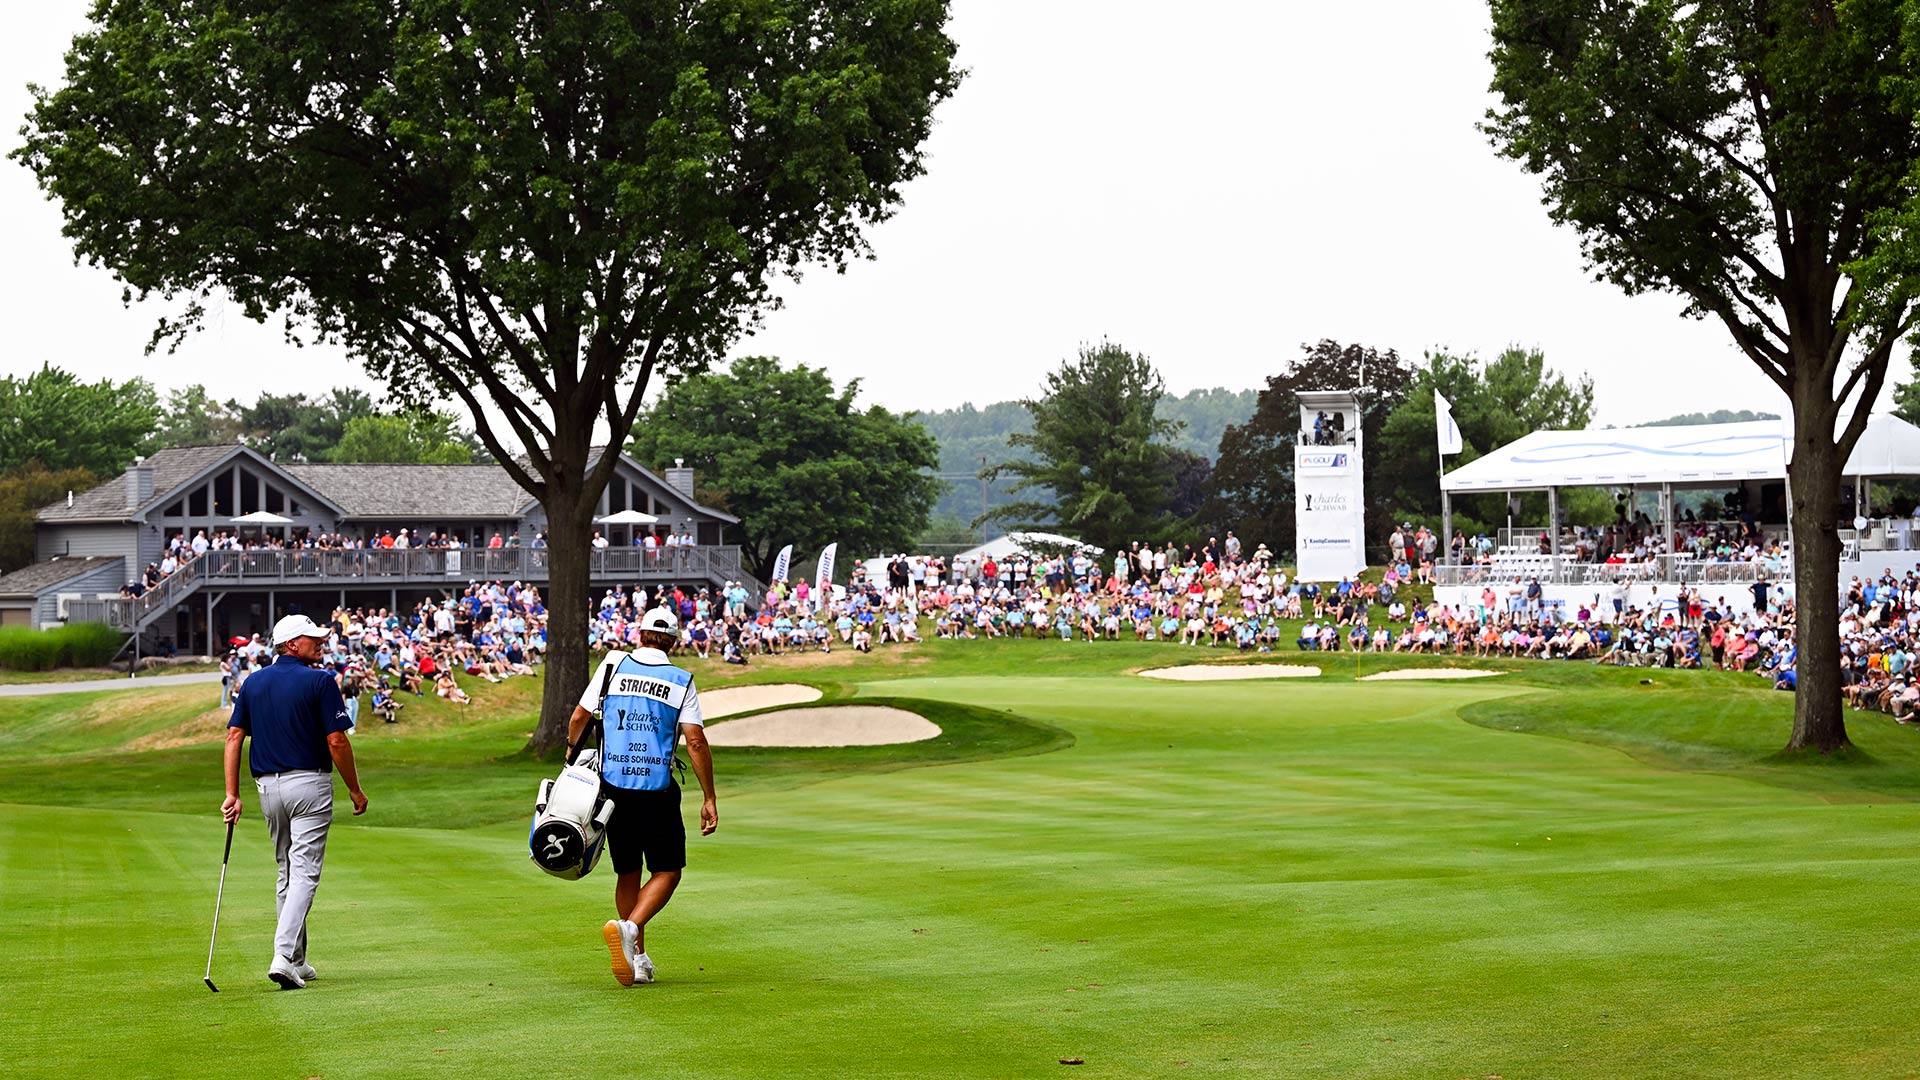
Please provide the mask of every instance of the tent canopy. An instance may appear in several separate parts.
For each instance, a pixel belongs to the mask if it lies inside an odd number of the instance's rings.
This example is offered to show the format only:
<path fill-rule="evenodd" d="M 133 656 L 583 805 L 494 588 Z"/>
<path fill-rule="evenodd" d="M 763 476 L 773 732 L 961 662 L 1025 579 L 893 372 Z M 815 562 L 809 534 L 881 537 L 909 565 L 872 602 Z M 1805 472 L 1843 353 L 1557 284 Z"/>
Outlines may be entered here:
<path fill-rule="evenodd" d="M 1670 484 L 1700 486 L 1785 478 L 1788 437 L 1784 420 L 1685 426 L 1535 432 L 1443 475 L 1442 490 L 1449 493 L 1523 490 L 1565 487 Z M 1873 416 L 1843 470 L 1846 477 L 1920 476 L 1920 429 L 1893 416 Z"/>
<path fill-rule="evenodd" d="M 1066 551 L 1083 551 L 1093 555 L 1104 554 L 1104 549 L 1062 535 L 1042 532 L 1015 532 L 992 540 L 956 555 L 952 561 L 959 562 L 970 559 L 982 561 L 991 556 L 996 562 L 1023 552 L 1030 555 Z"/>
<path fill-rule="evenodd" d="M 630 525 L 653 524 L 662 520 L 656 516 L 632 509 L 627 509 L 593 519 L 597 524 Z"/>
<path fill-rule="evenodd" d="M 237 517 L 229 518 L 230 522 L 238 524 L 269 525 L 278 525 L 291 524 L 293 519 L 264 510 L 260 510 Z"/>

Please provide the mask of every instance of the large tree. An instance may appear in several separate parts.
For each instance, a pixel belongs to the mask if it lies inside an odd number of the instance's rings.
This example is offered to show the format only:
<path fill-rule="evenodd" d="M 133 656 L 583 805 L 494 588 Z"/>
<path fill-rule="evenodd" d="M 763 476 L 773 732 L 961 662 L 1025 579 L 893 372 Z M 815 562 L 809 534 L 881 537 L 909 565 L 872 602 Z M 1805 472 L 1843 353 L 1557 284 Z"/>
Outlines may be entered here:
<path fill-rule="evenodd" d="M 217 400 L 211 395 L 204 384 L 190 384 L 167 394 L 160 408 L 157 424 L 146 444 L 146 450 L 234 443 L 244 431 L 236 404 Z"/>
<path fill-rule="evenodd" d="M 352 422 L 377 415 L 373 400 L 366 391 L 340 386 L 325 396 L 262 393 L 250 406 L 228 401 L 228 407 L 236 416 L 246 443 L 278 462 L 317 462 L 329 460 Z"/>
<path fill-rule="evenodd" d="M 910 417 L 896 416 L 879 406 L 857 407 L 858 379 L 836 388 L 827 372 L 799 365 L 787 369 L 773 358 L 747 357 L 734 360 L 727 369 L 676 382 L 636 423 L 630 451 L 637 459 L 659 467 L 683 458 L 719 502 L 741 520 L 737 530 L 749 570 L 764 580 L 783 545 L 794 544 L 798 553 L 813 553 L 836 541 L 860 556 L 907 547 L 926 527 L 942 482 L 928 474 L 939 462 L 934 439 Z"/>
<path fill-rule="evenodd" d="M 476 460 L 475 450 L 453 414 L 438 411 L 409 410 L 398 414 L 386 414 L 358 417 L 348 422 L 337 444 L 327 455 L 327 461 L 343 463 L 471 464 Z"/>
<path fill-rule="evenodd" d="M 51 470 L 84 469 L 103 476 L 120 473 L 137 456 L 158 419 L 156 394 L 150 384 L 138 378 L 119 383 L 104 379 L 89 383 L 58 367 L 45 365 L 25 376 L 0 378 L 0 473 L 35 461 Z"/>
<path fill-rule="evenodd" d="M 1446 466 L 1454 469 L 1537 430 L 1586 428 L 1591 419 L 1593 390 L 1590 378 L 1570 379 L 1550 369 L 1541 350 L 1510 347 L 1491 360 L 1442 352 L 1430 353 L 1412 375 L 1405 398 L 1388 413 L 1377 436 L 1366 444 L 1368 461 L 1378 465 L 1379 489 L 1368 489 L 1369 504 L 1386 506 L 1393 520 L 1419 522 L 1440 529 L 1439 466 L 1434 391 L 1447 398 L 1463 441 L 1463 452 L 1447 457 Z M 1506 514 L 1504 498 L 1497 494 L 1454 498 L 1455 527 L 1469 533 L 1491 530 Z M 1577 488 L 1562 497 L 1572 521 L 1603 512 L 1610 519 L 1612 500 L 1603 492 Z M 1538 525 L 1547 522 L 1545 495 L 1527 495 L 1518 525 Z"/>
<path fill-rule="evenodd" d="M 993 470 L 1014 477 L 1013 492 L 1028 496 L 995 509 L 987 517 L 1013 528 L 1055 531 L 1109 550 L 1160 539 L 1172 520 L 1167 512 L 1172 478 L 1166 439 L 1178 432 L 1178 423 L 1160 418 L 1155 410 L 1164 394 L 1164 381 L 1149 359 L 1112 343 L 1082 347 L 1077 355 L 1047 375 L 1044 395 L 1022 401 L 1033 417 L 1032 431 L 1012 433 L 1007 440 L 1015 453 L 1026 451 L 1032 456 L 999 463 Z M 1050 498 L 1033 497 L 1043 490 Z"/>
<path fill-rule="evenodd" d="M 1744 354 L 1791 400 L 1794 419 L 1790 467 L 1799 685 L 1789 748 L 1831 752 L 1848 745 L 1841 702 L 1837 512 L 1842 469 L 1882 388 L 1891 350 L 1912 322 L 1914 292 L 1904 278 L 1877 297 L 1848 268 L 1873 256 L 1881 235 L 1868 222 L 1899 203 L 1920 156 L 1920 129 L 1893 98 L 1908 72 L 1899 44 L 1907 2 L 1896 0 L 1790 0 L 1778 3 L 1585 0 L 1492 0 L 1494 91 L 1501 100 L 1484 125 L 1497 149 L 1541 178 L 1550 218 L 1575 229 L 1593 272 L 1630 293 L 1661 290 L 1686 298 L 1689 315 L 1718 319 Z"/>
<path fill-rule="evenodd" d="M 67 493 L 85 491 L 97 485 L 99 477 L 85 468 L 48 469 L 35 461 L 0 474 L 0 574 L 8 573 L 35 562 L 37 511 L 61 501 Z"/>
<path fill-rule="evenodd" d="M 1294 502 L 1294 451 L 1300 428 L 1298 392 L 1361 389 L 1364 445 L 1370 446 L 1389 412 L 1405 397 L 1412 371 L 1396 352 L 1325 339 L 1302 347 L 1302 356 L 1271 377 L 1257 396 L 1254 412 L 1244 423 L 1228 426 L 1222 436 L 1201 519 L 1213 527 L 1234 530 L 1248 548 L 1263 542 L 1276 552 L 1293 550 L 1295 537 Z M 1384 550 L 1389 510 L 1385 503 L 1369 496 L 1366 512 L 1367 537 L 1378 537 Z M 1386 478 L 1370 449 L 1364 455 L 1364 479 L 1369 493 L 1377 491 Z"/>
<path fill-rule="evenodd" d="M 284 316 L 290 332 L 344 343 L 401 403 L 458 397 L 492 456 L 543 506 L 549 526 L 551 638 L 537 753 L 556 749 L 585 679 L 590 517 L 618 456 L 592 453 L 597 440 L 623 446 L 655 372 L 701 370 L 765 309 L 777 274 L 866 252 L 862 231 L 897 208 L 902 185 L 919 173 L 934 108 L 956 84 L 946 0 L 261 0 L 125 0 L 98 4 L 67 56 L 64 86 L 38 92 L 17 153 L 64 208 L 66 233 L 82 258 L 111 267 L 138 297 L 153 293 L 185 302 L 156 334 L 162 341 L 199 321 L 202 296 L 221 291 L 254 317 Z"/>

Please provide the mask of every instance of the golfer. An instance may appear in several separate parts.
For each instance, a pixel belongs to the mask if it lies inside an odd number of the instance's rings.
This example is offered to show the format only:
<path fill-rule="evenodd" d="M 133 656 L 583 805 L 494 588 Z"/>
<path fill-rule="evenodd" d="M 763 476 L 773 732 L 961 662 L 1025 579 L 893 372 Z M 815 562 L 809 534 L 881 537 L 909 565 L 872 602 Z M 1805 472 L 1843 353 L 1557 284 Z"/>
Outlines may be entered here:
<path fill-rule="evenodd" d="M 222 816 L 230 824 L 242 815 L 238 778 L 242 742 L 251 734 L 250 767 L 278 862 L 276 952 L 267 977 L 283 989 L 299 989 L 317 975 L 307 961 L 306 923 L 320 877 L 333 805 L 332 767 L 337 766 L 351 797 L 355 816 L 365 812 L 368 800 L 359 783 L 348 732 L 351 721 L 334 677 L 312 666 L 320 661 L 329 630 L 298 614 L 284 617 L 273 627 L 272 644 L 278 658 L 249 677 L 235 699 L 224 754 L 225 788 Z"/>
<path fill-rule="evenodd" d="M 571 718 L 568 745 L 575 744 L 596 712 L 602 716 L 602 789 L 616 806 L 606 830 L 606 843 L 617 877 L 615 892 L 616 918 L 605 923 L 602 930 L 616 980 L 623 986 L 654 982 L 654 966 L 644 946 L 644 925 L 665 906 L 680 881 L 686 861 L 686 831 L 680 808 L 681 791 L 673 775 L 675 746 L 683 735 L 702 791 L 702 835 L 713 834 L 718 824 L 711 755 L 691 674 L 672 665 L 666 652 L 680 640 L 677 615 L 662 606 L 645 613 L 640 624 L 640 648 L 631 653 L 610 652 L 594 675 Z M 643 865 L 650 874 L 642 884 Z"/>

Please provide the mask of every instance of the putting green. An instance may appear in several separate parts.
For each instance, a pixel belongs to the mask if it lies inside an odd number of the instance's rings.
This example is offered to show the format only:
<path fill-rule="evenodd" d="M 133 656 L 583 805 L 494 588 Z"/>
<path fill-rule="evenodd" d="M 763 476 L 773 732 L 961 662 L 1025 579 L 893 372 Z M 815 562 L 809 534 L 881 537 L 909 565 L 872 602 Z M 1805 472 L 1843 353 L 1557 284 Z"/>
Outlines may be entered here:
<path fill-rule="evenodd" d="M 211 743 L 125 751 L 126 744 L 193 721 L 203 703 L 167 697 L 0 702 L 0 1021 L 8 1076 L 483 1076 L 663 1074 L 694 1077 L 1301 1077 L 1888 1077 L 1913 1075 L 1920 1045 L 1911 1017 L 1913 831 L 1920 826 L 1920 735 L 1862 716 L 1852 728 L 1871 761 L 1813 767 L 1764 760 L 1784 738 L 1789 701 L 1726 676 L 1599 671 L 1582 665 L 1521 665 L 1497 681 L 1356 683 L 1344 656 L 1318 681 L 1160 685 L 1125 673 L 1173 654 L 1147 645 L 943 642 L 869 662 L 756 663 L 752 679 L 817 682 L 836 700 L 922 710 L 943 732 L 929 743 L 841 750 L 719 750 L 721 831 L 690 843 L 692 862 L 680 893 L 648 932 L 661 983 L 623 990 L 608 975 L 597 927 L 611 912 L 608 869 L 579 884 L 545 878 L 525 859 L 525 811 L 542 766 L 516 755 L 538 685 L 477 688 L 503 697 L 463 714 L 424 701 L 398 729 L 362 730 L 359 751 L 374 809 L 336 824 L 312 929 L 317 984 L 279 993 L 264 980 L 272 912 L 272 858 L 252 798 L 233 853 L 212 996 L 199 983 L 220 856 L 217 751 Z"/>

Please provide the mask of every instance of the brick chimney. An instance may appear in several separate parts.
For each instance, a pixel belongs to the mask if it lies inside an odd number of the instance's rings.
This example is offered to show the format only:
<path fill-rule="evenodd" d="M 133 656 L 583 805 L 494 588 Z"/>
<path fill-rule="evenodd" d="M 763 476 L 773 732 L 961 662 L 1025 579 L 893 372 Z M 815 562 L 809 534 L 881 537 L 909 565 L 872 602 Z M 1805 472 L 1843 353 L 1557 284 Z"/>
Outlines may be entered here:
<path fill-rule="evenodd" d="M 127 509 L 132 512 L 152 497 L 154 492 L 153 468 L 144 462 L 144 458 L 136 458 L 126 475 L 125 487 L 127 496 Z"/>
<path fill-rule="evenodd" d="M 683 458 L 676 458 L 674 466 L 665 470 L 665 480 L 669 486 L 691 499 L 694 494 L 695 471 L 691 468 L 685 467 Z"/>

